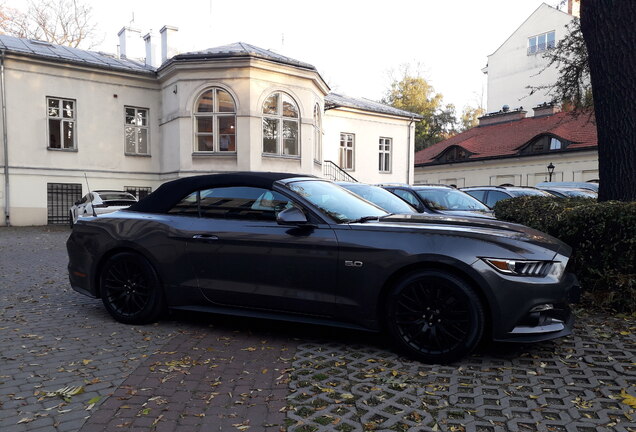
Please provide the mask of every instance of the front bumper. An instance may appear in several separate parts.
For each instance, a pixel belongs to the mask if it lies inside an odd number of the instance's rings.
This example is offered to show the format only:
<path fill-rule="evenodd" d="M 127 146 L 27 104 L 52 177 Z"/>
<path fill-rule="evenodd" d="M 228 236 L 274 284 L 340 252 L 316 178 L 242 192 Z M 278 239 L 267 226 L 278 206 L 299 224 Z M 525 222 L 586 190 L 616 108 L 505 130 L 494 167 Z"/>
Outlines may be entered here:
<path fill-rule="evenodd" d="M 567 273 L 558 281 L 547 281 L 540 278 L 529 278 L 501 277 L 491 272 L 489 276 L 493 296 L 491 300 L 492 334 L 492 339 L 496 341 L 517 342 L 538 342 L 557 338 L 571 334 L 574 322 L 574 317 L 569 305 L 580 301 L 581 291 L 577 278 L 572 273 Z"/>

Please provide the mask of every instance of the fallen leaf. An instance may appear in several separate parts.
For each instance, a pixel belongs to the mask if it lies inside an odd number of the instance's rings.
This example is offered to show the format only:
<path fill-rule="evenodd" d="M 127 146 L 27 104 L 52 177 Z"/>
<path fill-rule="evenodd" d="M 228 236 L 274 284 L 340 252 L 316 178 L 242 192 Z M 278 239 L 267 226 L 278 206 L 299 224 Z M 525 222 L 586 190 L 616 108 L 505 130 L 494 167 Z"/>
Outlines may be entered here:
<path fill-rule="evenodd" d="M 636 397 L 633 396 L 629 394 L 623 389 L 620 394 L 623 403 L 633 408 L 636 408 Z"/>

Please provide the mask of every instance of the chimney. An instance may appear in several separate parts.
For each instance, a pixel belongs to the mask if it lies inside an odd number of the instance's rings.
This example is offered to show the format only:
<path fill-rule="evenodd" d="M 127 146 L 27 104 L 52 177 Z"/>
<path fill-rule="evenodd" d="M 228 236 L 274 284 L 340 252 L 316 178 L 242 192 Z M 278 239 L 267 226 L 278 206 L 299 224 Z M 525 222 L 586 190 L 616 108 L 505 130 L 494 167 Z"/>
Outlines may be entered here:
<path fill-rule="evenodd" d="M 120 57 L 131 59 L 142 59 L 144 56 L 140 30 L 130 27 L 124 27 L 119 31 L 118 35 L 120 43 Z"/>
<path fill-rule="evenodd" d="M 510 122 L 520 120 L 526 117 L 527 111 L 523 110 L 523 106 L 511 111 L 508 105 L 504 105 L 500 111 L 492 113 L 489 113 L 479 118 L 479 126 L 491 125 L 499 123 Z"/>
<path fill-rule="evenodd" d="M 143 37 L 145 44 L 145 50 L 146 54 L 145 59 L 145 65 L 150 66 L 156 68 L 160 66 L 160 57 L 159 57 L 157 41 L 158 37 L 155 33 L 150 32 Z"/>
<path fill-rule="evenodd" d="M 177 27 L 165 25 L 160 31 L 161 39 L 161 63 L 163 63 L 177 54 L 176 44 L 178 28 Z"/>
<path fill-rule="evenodd" d="M 561 111 L 560 106 L 555 103 L 551 102 L 546 102 L 537 106 L 533 107 L 534 117 L 538 117 L 549 116 L 557 113 Z"/>
<path fill-rule="evenodd" d="M 580 0 L 568 0 L 568 14 L 575 16 L 575 17 L 580 18 Z"/>

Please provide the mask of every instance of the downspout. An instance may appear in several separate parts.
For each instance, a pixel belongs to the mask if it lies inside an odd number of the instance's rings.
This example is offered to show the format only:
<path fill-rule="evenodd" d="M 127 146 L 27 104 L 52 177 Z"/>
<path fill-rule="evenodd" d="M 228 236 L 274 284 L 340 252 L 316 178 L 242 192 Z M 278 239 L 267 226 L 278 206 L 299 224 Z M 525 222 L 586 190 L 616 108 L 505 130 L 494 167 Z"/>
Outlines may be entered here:
<path fill-rule="evenodd" d="M 408 142 L 407 149 L 407 173 L 406 184 L 409 184 L 411 165 L 411 146 L 411 127 L 414 123 L 414 118 L 416 117 L 411 117 L 411 118 L 408 125 L 408 139 L 407 144 Z"/>
<path fill-rule="evenodd" d="M 0 90 L 2 94 L 2 114 L 3 136 L 3 149 L 4 171 L 4 183 L 5 189 L 4 198 L 5 222 L 6 226 L 10 226 L 10 217 L 9 206 L 10 202 L 9 195 L 9 170 L 8 147 L 7 120 L 6 111 L 6 98 L 5 75 L 5 50 L 0 51 Z"/>

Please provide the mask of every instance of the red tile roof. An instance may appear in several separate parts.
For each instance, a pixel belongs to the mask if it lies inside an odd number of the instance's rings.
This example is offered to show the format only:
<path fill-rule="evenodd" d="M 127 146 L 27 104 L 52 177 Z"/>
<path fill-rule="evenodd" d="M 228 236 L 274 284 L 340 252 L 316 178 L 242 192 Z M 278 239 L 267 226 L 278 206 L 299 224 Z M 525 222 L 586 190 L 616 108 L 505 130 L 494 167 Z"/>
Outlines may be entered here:
<path fill-rule="evenodd" d="M 567 112 L 561 112 L 553 115 L 540 117 L 528 117 L 520 120 L 475 127 L 420 151 L 415 154 L 415 165 L 438 163 L 435 159 L 441 155 L 445 150 L 453 146 L 460 146 L 471 154 L 467 160 L 512 156 L 519 156 L 519 149 L 530 143 L 533 139 L 545 134 L 554 135 L 572 143 L 564 151 L 597 146 L 597 140 L 596 125 L 593 117 L 586 113 L 577 115 Z"/>

